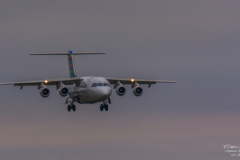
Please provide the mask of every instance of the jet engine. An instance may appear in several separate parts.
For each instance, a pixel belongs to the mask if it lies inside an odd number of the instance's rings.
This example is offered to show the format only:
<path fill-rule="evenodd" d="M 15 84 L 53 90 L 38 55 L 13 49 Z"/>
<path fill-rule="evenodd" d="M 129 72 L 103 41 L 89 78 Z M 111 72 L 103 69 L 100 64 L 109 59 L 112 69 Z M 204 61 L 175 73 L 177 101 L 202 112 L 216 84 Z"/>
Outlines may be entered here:
<path fill-rule="evenodd" d="M 40 95 L 45 98 L 49 96 L 50 94 L 50 90 L 48 88 L 47 89 L 45 85 L 44 87 L 40 88 Z"/>
<path fill-rule="evenodd" d="M 59 90 L 59 94 L 63 97 L 67 96 L 69 93 L 69 91 L 67 87 L 61 87 Z"/>
<path fill-rule="evenodd" d="M 119 86 L 116 88 L 116 92 L 119 96 L 123 96 L 126 92 L 126 91 L 125 87 L 121 86 Z"/>
<path fill-rule="evenodd" d="M 143 92 L 143 89 L 139 86 L 135 86 L 133 89 L 133 94 L 136 96 L 141 96 Z"/>

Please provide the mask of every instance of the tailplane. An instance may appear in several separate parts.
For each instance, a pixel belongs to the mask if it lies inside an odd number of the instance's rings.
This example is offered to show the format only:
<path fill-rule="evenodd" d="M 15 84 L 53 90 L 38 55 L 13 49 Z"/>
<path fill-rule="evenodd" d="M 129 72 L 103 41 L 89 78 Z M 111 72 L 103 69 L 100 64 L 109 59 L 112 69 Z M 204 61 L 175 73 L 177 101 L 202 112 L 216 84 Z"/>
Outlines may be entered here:
<path fill-rule="evenodd" d="M 97 53 L 93 52 L 95 53 L 89 52 L 73 52 L 70 50 L 67 52 L 61 52 L 45 53 L 32 53 L 29 55 L 67 55 L 68 59 L 68 63 L 69 73 L 70 78 L 72 78 L 77 77 L 76 68 L 75 69 L 74 55 L 82 55 L 97 54 L 107 54 L 105 53 Z"/>

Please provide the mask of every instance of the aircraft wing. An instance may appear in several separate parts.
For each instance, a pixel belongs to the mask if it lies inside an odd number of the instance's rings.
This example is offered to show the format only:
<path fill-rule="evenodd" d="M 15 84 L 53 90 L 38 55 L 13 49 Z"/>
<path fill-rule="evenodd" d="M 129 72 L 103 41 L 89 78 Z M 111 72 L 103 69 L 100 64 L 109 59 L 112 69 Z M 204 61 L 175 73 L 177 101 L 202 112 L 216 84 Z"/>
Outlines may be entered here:
<path fill-rule="evenodd" d="M 82 79 L 80 78 L 62 78 L 58 79 L 49 79 L 43 80 L 27 81 L 11 82 L 0 83 L 0 85 L 11 85 L 11 84 L 15 86 L 34 86 L 41 85 L 43 83 L 45 85 L 56 85 L 60 82 L 64 83 L 66 85 L 70 85 L 76 83 L 80 83 L 78 82 Z"/>
<path fill-rule="evenodd" d="M 162 83 L 175 83 L 178 81 L 164 80 L 153 80 L 139 79 L 123 78 L 114 78 L 104 77 L 112 84 L 116 84 L 118 81 L 123 84 L 130 84 L 134 85 L 136 81 L 139 84 L 148 84 L 149 88 L 151 85 L 151 84 Z"/>

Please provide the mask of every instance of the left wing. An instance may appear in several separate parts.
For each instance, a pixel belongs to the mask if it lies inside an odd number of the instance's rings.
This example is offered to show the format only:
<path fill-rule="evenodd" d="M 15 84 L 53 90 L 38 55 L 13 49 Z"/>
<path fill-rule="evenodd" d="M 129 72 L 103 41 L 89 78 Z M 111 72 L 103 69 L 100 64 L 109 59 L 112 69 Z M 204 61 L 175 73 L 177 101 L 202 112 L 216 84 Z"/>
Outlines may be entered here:
<path fill-rule="evenodd" d="M 15 86 L 21 86 L 21 88 L 24 86 L 37 86 L 42 84 L 47 85 L 57 85 L 61 82 L 65 84 L 66 85 L 70 85 L 76 83 L 78 83 L 83 79 L 79 78 L 62 78 L 58 79 L 52 79 L 40 80 L 30 81 L 14 82 L 10 82 L 0 83 L 0 85 L 9 85 L 13 84 Z"/>
<path fill-rule="evenodd" d="M 130 84 L 134 85 L 135 83 L 142 84 L 148 84 L 148 88 L 149 86 L 150 88 L 151 84 L 162 83 L 175 83 L 178 81 L 164 80 L 153 80 L 139 79 L 123 78 L 114 78 L 104 77 L 112 84 L 117 84 L 119 82 L 123 84 Z"/>

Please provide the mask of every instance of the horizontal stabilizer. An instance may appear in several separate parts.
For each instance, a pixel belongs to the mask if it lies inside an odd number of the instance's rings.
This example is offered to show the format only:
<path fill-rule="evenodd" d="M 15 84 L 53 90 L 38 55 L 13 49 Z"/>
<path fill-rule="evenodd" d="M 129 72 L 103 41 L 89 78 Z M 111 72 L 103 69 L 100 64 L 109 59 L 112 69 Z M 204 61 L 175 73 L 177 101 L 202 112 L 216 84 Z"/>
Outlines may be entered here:
<path fill-rule="evenodd" d="M 105 53 L 90 52 L 54 52 L 52 53 L 32 53 L 29 55 L 82 55 L 97 54 L 107 54 Z"/>
<path fill-rule="evenodd" d="M 77 73 L 76 72 L 74 60 L 74 55 L 87 55 L 102 54 L 106 54 L 106 53 L 90 52 L 74 52 L 71 50 L 70 50 L 66 52 L 60 52 L 44 53 L 32 53 L 29 55 L 67 55 L 68 61 L 69 74 L 70 78 L 72 78 L 77 77 Z"/>

